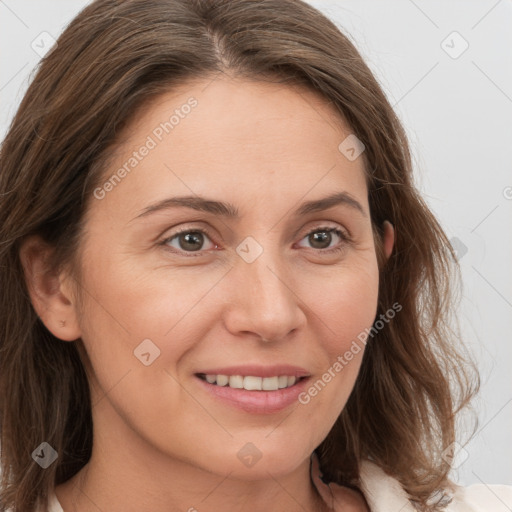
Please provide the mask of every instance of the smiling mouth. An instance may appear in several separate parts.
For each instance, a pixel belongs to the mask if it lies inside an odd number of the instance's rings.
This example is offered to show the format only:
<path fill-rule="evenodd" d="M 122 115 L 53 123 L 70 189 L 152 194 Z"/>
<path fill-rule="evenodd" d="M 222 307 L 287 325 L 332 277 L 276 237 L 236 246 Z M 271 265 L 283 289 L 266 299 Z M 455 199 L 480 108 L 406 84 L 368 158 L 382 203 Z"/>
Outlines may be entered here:
<path fill-rule="evenodd" d="M 284 375 L 268 377 L 248 376 L 235 375 L 209 374 L 200 373 L 195 375 L 202 380 L 219 387 L 227 387 L 235 389 L 244 389 L 248 391 L 274 391 L 289 388 L 308 377 L 299 377 Z"/>

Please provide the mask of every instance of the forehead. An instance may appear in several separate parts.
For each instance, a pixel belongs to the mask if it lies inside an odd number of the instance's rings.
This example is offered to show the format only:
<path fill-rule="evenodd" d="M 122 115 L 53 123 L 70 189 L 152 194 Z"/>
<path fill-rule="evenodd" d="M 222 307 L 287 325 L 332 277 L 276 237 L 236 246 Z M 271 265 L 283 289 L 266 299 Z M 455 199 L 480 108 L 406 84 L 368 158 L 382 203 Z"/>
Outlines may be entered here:
<path fill-rule="evenodd" d="M 243 79 L 223 78 L 191 81 L 159 96 L 143 106 L 121 135 L 123 143 L 117 147 L 104 177 L 105 181 L 123 169 L 121 180 L 117 180 L 106 198 L 112 204 L 121 202 L 143 209 L 148 202 L 179 194 L 224 198 L 237 205 L 241 199 L 258 202 L 263 195 L 279 206 L 287 196 L 293 201 L 309 195 L 313 198 L 344 189 L 355 196 L 366 196 L 363 158 L 349 159 L 341 152 L 340 145 L 352 132 L 337 111 L 321 96 L 303 87 Z"/>

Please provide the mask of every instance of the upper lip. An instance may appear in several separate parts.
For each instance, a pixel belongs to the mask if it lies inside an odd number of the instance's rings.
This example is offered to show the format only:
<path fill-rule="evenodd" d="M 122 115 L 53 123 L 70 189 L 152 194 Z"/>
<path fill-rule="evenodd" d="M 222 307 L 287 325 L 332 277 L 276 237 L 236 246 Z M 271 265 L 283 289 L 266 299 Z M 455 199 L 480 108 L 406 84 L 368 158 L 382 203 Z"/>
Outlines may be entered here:
<path fill-rule="evenodd" d="M 246 376 L 266 377 L 281 376 L 287 375 L 285 376 L 305 377 L 310 376 L 310 373 L 306 370 L 304 368 L 287 364 L 281 364 L 279 365 L 245 365 L 225 367 L 215 367 L 195 373 L 200 374 L 221 375 L 232 376 L 237 375 Z"/>

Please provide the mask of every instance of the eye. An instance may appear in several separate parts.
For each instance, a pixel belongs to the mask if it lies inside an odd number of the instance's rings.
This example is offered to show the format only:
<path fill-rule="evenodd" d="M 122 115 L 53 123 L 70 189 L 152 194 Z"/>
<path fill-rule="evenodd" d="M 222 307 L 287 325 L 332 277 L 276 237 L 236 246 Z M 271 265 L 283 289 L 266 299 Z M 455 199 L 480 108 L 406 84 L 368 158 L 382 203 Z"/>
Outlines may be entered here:
<path fill-rule="evenodd" d="M 319 227 L 306 234 L 306 236 L 301 240 L 308 240 L 312 247 L 312 249 L 325 253 L 338 252 L 345 248 L 346 243 L 349 243 L 351 239 L 349 235 L 340 229 L 331 227 Z M 341 243 L 336 244 L 332 247 L 330 247 L 331 243 L 336 241 L 336 238 L 340 239 Z"/>
<path fill-rule="evenodd" d="M 208 230 L 204 229 L 185 227 L 176 232 L 171 236 L 166 238 L 158 244 L 175 253 L 180 253 L 189 256 L 199 256 L 203 255 L 205 250 L 210 249 L 216 249 L 220 246 L 211 241 L 211 236 Z M 344 249 L 346 244 L 351 241 L 350 236 L 339 228 L 327 227 L 318 227 L 305 235 L 301 240 L 308 240 L 312 249 L 323 254 L 329 253 L 338 252 Z M 342 241 L 330 248 L 332 241 L 336 242 L 336 238 Z M 210 240 L 210 247 L 204 247 L 205 241 Z"/>
<path fill-rule="evenodd" d="M 207 250 L 203 246 L 206 240 L 210 240 L 211 248 L 217 248 L 218 246 L 211 241 L 208 231 L 204 229 L 197 229 L 185 228 L 180 230 L 176 233 L 162 241 L 161 245 L 173 248 L 175 252 L 181 252 L 190 253 L 197 252 L 201 253 L 203 249 Z M 191 254 L 191 255 L 195 256 L 197 255 Z M 197 254 L 198 256 L 202 254 Z"/>

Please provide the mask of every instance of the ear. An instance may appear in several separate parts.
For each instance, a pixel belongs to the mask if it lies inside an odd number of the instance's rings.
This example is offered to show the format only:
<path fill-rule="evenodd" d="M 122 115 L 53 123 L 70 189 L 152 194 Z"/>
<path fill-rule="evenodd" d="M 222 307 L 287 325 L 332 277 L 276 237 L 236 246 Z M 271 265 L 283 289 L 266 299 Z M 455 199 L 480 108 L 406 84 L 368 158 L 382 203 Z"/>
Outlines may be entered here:
<path fill-rule="evenodd" d="M 386 259 L 387 260 L 391 254 L 394 244 L 394 226 L 387 220 L 383 222 L 384 235 L 383 236 L 383 246 Z"/>
<path fill-rule="evenodd" d="M 71 341 L 78 339 L 81 335 L 76 308 L 74 303 L 70 276 L 54 272 L 49 265 L 49 257 L 53 250 L 40 236 L 34 235 L 27 238 L 22 242 L 19 253 L 25 276 L 27 286 L 33 306 L 37 314 L 46 327 L 53 335 L 62 340 Z"/>

